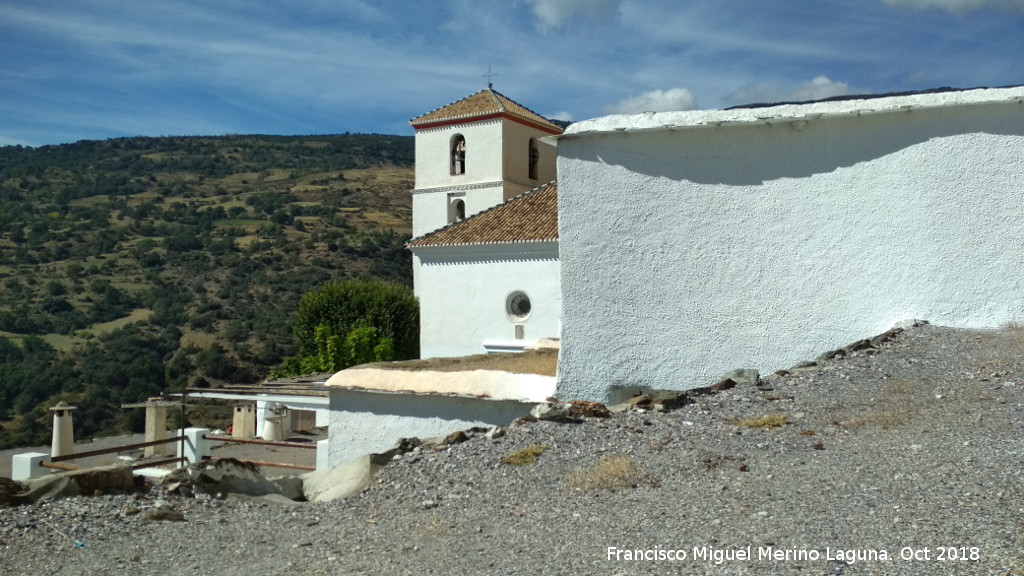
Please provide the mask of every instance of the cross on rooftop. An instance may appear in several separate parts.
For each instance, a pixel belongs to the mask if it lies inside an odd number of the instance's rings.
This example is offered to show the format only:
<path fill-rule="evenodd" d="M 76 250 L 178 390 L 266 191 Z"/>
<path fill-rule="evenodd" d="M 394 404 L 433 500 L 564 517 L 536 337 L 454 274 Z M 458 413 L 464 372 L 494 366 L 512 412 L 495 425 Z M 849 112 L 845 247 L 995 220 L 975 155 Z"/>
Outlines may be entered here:
<path fill-rule="evenodd" d="M 492 88 L 492 79 L 493 77 L 498 75 L 497 73 L 493 73 L 490 66 L 488 66 L 488 70 L 486 74 L 485 74 L 481 76 L 487 78 L 488 86 L 488 88 Z"/>

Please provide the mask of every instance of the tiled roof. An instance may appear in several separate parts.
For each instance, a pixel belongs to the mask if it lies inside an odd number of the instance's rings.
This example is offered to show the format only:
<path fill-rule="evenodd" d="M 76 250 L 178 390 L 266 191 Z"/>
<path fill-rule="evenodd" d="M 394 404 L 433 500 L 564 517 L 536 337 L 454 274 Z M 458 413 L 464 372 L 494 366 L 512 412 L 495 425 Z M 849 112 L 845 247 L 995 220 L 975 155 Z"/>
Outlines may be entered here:
<path fill-rule="evenodd" d="M 458 101 L 413 119 L 409 123 L 416 128 L 437 123 L 442 123 L 498 114 L 503 114 L 526 121 L 554 134 L 561 134 L 563 129 L 549 120 L 521 105 L 489 87 L 481 91 Z"/>
<path fill-rule="evenodd" d="M 407 246 L 414 248 L 429 246 L 453 246 L 458 245 L 552 241 L 558 239 L 557 200 L 557 183 L 551 182 L 520 195 L 494 207 L 430 233 L 411 240 Z"/>

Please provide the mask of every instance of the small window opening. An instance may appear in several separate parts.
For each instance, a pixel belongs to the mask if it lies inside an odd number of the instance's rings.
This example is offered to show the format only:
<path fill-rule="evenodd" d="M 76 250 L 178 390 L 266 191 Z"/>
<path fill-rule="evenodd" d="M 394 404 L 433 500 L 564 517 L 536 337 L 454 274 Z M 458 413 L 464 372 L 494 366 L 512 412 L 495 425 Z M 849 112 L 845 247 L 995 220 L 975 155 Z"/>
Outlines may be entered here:
<path fill-rule="evenodd" d="M 461 199 L 456 199 L 452 204 L 451 215 L 451 219 L 449 223 L 464 220 L 466 217 L 466 213 L 465 202 Z"/>
<path fill-rule="evenodd" d="M 451 157 L 451 175 L 460 175 L 465 174 L 466 146 L 465 138 L 461 135 L 457 135 L 452 138 Z"/>
<path fill-rule="evenodd" d="M 528 166 L 529 178 L 536 180 L 538 176 L 539 151 L 537 145 L 536 140 L 531 138 L 529 142 L 529 162 Z"/>

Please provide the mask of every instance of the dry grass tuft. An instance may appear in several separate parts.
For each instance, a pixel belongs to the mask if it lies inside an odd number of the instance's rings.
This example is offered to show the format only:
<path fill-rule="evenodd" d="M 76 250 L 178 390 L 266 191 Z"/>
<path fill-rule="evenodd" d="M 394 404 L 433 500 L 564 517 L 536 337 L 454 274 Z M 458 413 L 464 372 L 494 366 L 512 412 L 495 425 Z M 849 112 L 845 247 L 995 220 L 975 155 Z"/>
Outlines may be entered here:
<path fill-rule="evenodd" d="M 769 429 L 784 426 L 788 421 L 788 416 L 784 414 L 774 414 L 772 415 L 768 415 L 758 418 L 747 418 L 738 422 L 738 426 L 749 428 L 760 428 Z"/>
<path fill-rule="evenodd" d="M 1024 324 L 1017 322 L 1011 322 L 1002 327 L 1003 331 L 1008 335 L 1015 349 L 1015 352 L 1024 352 Z M 1017 358 L 1010 358 L 1011 361 Z"/>
<path fill-rule="evenodd" d="M 505 456 L 502 460 L 503 463 L 516 466 L 523 466 L 533 464 L 540 455 L 548 449 L 548 445 L 537 445 L 535 444 Z"/>
<path fill-rule="evenodd" d="M 924 392 L 911 382 L 901 378 L 893 378 L 884 383 L 878 395 L 876 403 L 878 407 L 843 422 L 844 426 L 850 429 L 855 429 L 868 425 L 874 425 L 887 430 L 905 425 L 924 411 L 934 406 L 935 402 L 934 396 L 929 392 Z"/>
<path fill-rule="evenodd" d="M 429 521 L 424 523 L 420 526 L 418 531 L 423 534 L 433 536 L 441 536 L 446 534 L 450 531 L 448 526 L 443 523 L 438 515 L 435 513 Z"/>
<path fill-rule="evenodd" d="M 570 474 L 564 479 L 571 488 L 583 490 L 612 490 L 636 487 L 641 484 L 658 485 L 657 480 L 646 471 L 640 468 L 627 455 L 615 455 L 601 458 L 597 464 Z"/>

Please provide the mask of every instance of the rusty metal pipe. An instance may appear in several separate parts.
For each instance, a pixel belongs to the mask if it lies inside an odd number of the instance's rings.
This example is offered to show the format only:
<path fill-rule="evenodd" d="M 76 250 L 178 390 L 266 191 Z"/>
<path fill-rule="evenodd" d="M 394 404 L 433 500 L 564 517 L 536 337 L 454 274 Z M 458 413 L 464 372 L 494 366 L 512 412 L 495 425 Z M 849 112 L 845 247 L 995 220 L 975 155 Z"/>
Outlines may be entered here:
<path fill-rule="evenodd" d="M 158 466 L 168 464 L 180 462 L 186 458 L 176 457 L 174 458 L 169 458 L 160 460 L 137 463 L 132 465 L 131 467 L 133 470 L 141 468 Z"/>
<path fill-rule="evenodd" d="M 296 464 L 279 463 L 260 461 L 235 459 L 241 462 L 258 466 L 271 467 L 276 467 L 294 469 L 312 471 L 316 470 L 315 466 L 302 465 Z M 214 461 L 223 460 L 228 458 L 216 457 L 210 457 L 206 460 Z"/>
<path fill-rule="evenodd" d="M 60 470 L 65 471 L 73 471 L 82 469 L 82 467 L 66 464 L 57 463 L 49 462 L 40 462 L 40 466 L 42 467 Z"/>
<path fill-rule="evenodd" d="M 235 438 L 230 436 L 210 435 L 204 435 L 203 438 L 208 440 L 217 441 L 243 443 L 261 445 L 285 447 L 289 448 L 316 449 L 317 447 L 315 443 L 309 444 L 305 443 L 270 441 L 259 439 L 247 439 Z"/>
<path fill-rule="evenodd" d="M 139 443 L 115 447 L 104 449 L 59 456 L 51 458 L 51 462 L 60 462 L 89 457 L 115 453 L 124 452 L 133 449 L 175 442 L 183 437 L 179 437 L 167 438 L 160 440 Z"/>

